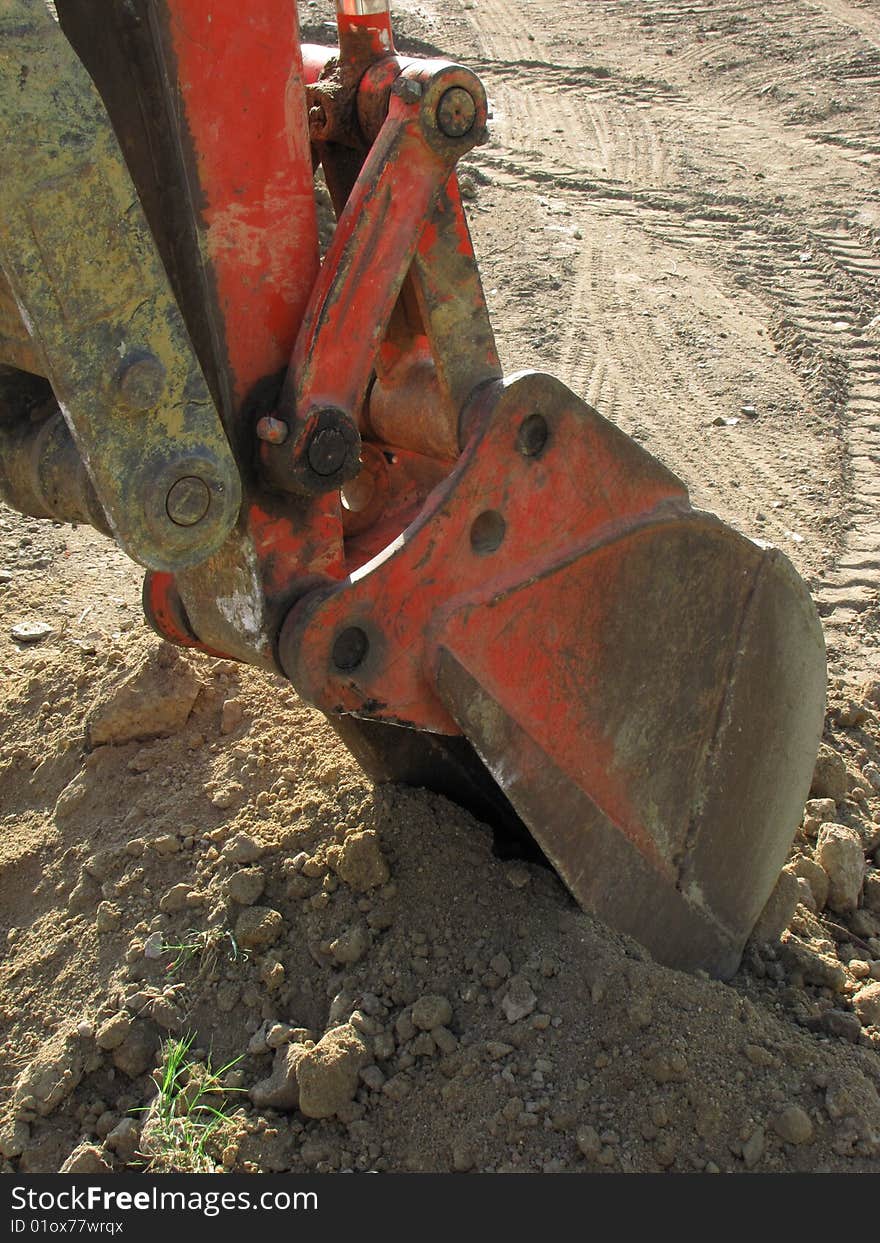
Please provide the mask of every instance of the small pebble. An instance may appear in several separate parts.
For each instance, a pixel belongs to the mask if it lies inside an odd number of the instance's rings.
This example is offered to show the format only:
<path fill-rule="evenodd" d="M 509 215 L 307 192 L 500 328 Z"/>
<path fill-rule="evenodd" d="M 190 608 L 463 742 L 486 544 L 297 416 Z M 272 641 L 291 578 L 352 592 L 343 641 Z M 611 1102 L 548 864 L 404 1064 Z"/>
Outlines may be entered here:
<path fill-rule="evenodd" d="M 798 1104 L 788 1104 L 779 1114 L 775 1116 L 772 1123 L 774 1131 L 783 1141 L 795 1145 L 809 1143 L 813 1136 L 813 1125 L 808 1115 Z"/>

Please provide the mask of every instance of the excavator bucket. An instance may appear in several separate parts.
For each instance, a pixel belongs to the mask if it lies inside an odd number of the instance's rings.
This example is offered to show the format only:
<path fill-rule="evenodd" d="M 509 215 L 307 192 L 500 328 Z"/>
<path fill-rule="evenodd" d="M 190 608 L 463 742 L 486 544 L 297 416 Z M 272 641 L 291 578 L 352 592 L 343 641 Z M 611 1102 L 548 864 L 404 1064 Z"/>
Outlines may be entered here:
<path fill-rule="evenodd" d="M 307 697 L 325 707 L 440 729 L 444 710 L 467 739 L 497 787 L 495 800 L 461 755 L 436 755 L 414 772 L 411 749 L 387 735 L 345 736 L 369 768 L 438 787 L 502 820 L 501 793 L 580 904 L 639 940 L 666 964 L 729 976 L 785 860 L 808 791 L 824 716 L 825 670 L 823 634 L 808 591 L 785 556 L 690 508 L 682 482 L 553 378 L 531 372 L 483 395 L 475 439 L 447 488 L 386 558 L 314 605 L 295 611 L 282 636 L 282 653 L 293 681 Z"/>
<path fill-rule="evenodd" d="M 42 0 L 8 0 L 0 14 L 0 136 L 8 166 L 0 199 L 0 491 L 7 502 L 33 516 L 94 523 L 148 569 L 144 597 L 148 619 L 168 641 L 285 673 L 304 698 L 324 712 L 370 775 L 435 788 L 538 845 L 578 902 L 673 966 L 730 975 L 785 860 L 809 787 L 824 714 L 825 664 L 822 631 L 807 589 L 783 554 L 692 508 L 683 481 L 552 377 L 532 372 L 503 378 L 456 179 L 455 162 L 487 138 L 488 103 L 479 79 L 459 64 L 397 55 L 386 0 L 337 0 L 339 48 L 302 44 L 290 1 L 128 0 L 100 12 L 87 0 L 57 0 L 60 27 Z M 319 255 L 313 172 L 320 165 L 338 219 L 323 260 Z"/>

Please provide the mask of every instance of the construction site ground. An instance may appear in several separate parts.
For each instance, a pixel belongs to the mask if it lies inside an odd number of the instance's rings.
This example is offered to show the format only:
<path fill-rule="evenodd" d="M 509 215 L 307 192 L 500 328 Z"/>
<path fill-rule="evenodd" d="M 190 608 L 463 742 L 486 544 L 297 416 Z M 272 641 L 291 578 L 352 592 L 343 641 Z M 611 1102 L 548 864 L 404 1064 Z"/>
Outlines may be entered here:
<path fill-rule="evenodd" d="M 726 984 L 669 970 L 577 908 L 553 874 L 534 862 L 496 857 L 491 832 L 449 801 L 422 791 L 372 786 L 325 722 L 278 677 L 167 647 L 144 626 L 138 568 L 95 532 L 0 514 L 0 1160 L 6 1173 L 118 1170 L 592 1172 L 880 1171 L 880 254 L 880 4 L 875 0 L 662 0 L 399 0 L 393 14 L 401 50 L 459 60 L 478 71 L 493 102 L 491 141 L 465 158 L 461 182 L 505 368 L 551 370 L 685 479 L 697 504 L 786 552 L 810 584 L 826 629 L 830 678 L 825 740 L 811 800 L 774 902 L 737 975 Z M 171 1039 L 178 1041 L 191 1102 L 200 1082 L 225 1117 L 203 1144 L 163 1117 L 156 1082 Z M 329 42 L 330 1 L 300 3 L 305 39 Z M 298 1099 L 290 1069 L 306 1060 Z"/>

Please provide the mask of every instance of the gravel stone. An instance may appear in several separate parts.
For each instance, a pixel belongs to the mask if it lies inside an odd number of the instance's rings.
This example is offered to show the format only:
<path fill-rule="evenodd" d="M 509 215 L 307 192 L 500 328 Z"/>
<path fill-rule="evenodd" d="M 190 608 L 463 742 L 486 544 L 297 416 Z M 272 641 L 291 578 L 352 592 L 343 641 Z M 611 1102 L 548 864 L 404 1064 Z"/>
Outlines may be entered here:
<path fill-rule="evenodd" d="M 239 869 L 230 876 L 227 882 L 227 893 L 230 898 L 239 904 L 245 906 L 250 906 L 254 904 L 264 891 L 266 883 L 265 873 L 261 868 L 253 867 Z"/>
<path fill-rule="evenodd" d="M 263 949 L 273 944 L 280 938 L 283 928 L 283 919 L 279 912 L 271 908 L 260 906 L 252 906 L 241 912 L 236 921 L 235 928 L 235 936 L 238 943 L 243 949 L 258 950 Z"/>
<path fill-rule="evenodd" d="M 813 1124 L 808 1114 L 798 1104 L 788 1104 L 773 1119 L 772 1126 L 777 1135 L 787 1143 L 795 1145 L 809 1144 L 813 1137 Z"/>
<path fill-rule="evenodd" d="M 759 1163 L 764 1154 L 766 1142 L 765 1130 L 761 1127 L 757 1127 L 742 1145 L 742 1157 L 747 1169 L 752 1169 Z"/>
<path fill-rule="evenodd" d="M 412 1022 L 417 1029 L 426 1032 L 430 1032 L 439 1027 L 445 1027 L 451 1022 L 453 1015 L 452 1005 L 447 998 L 439 995 L 428 994 L 422 996 L 413 1004 L 411 1014 Z"/>
<path fill-rule="evenodd" d="M 800 855 L 791 862 L 790 869 L 794 874 L 807 882 L 813 895 L 816 911 L 821 912 L 827 904 L 829 888 L 829 881 L 827 873 L 821 865 L 804 855 Z"/>
<path fill-rule="evenodd" d="M 577 1131 L 575 1137 L 577 1146 L 582 1155 L 588 1159 L 593 1161 L 597 1160 L 602 1149 L 602 1144 L 599 1134 L 593 1126 L 580 1126 Z"/>
<path fill-rule="evenodd" d="M 880 982 L 875 981 L 864 986 L 852 998 L 853 1007 L 863 1025 L 880 1027 Z"/>
<path fill-rule="evenodd" d="M 837 803 L 843 801 L 850 793 L 851 783 L 845 763 L 841 756 L 824 742 L 820 747 L 814 770 L 810 793 L 813 799 L 830 799 Z"/>
<path fill-rule="evenodd" d="M 820 829 L 816 850 L 816 858 L 828 877 L 829 885 L 827 904 L 833 910 L 840 913 L 854 911 L 858 905 L 866 868 L 865 858 L 860 836 L 853 828 L 837 823 L 827 823 Z"/>
<path fill-rule="evenodd" d="M 514 1023 L 530 1014 L 537 1008 L 537 998 L 528 980 L 523 975 L 514 975 L 510 980 L 505 994 L 501 1002 L 501 1007 L 509 1023 Z"/>

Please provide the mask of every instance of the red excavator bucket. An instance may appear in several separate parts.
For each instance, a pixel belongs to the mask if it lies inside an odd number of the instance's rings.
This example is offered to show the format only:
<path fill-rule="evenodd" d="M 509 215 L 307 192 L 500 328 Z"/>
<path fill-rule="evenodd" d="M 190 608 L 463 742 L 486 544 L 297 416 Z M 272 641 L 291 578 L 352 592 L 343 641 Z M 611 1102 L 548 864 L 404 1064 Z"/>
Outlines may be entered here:
<path fill-rule="evenodd" d="M 447 736 L 460 730 L 576 899 L 671 965 L 729 975 L 784 863 L 810 783 L 824 712 L 825 666 L 822 630 L 806 587 L 781 552 L 745 538 L 711 515 L 691 510 L 684 485 L 645 451 L 551 377 L 527 373 L 485 392 L 471 418 L 475 431 L 458 467 L 396 544 L 334 591 L 306 601 L 291 615 L 282 637 L 282 658 L 296 686 L 325 710 L 385 721 Z M 410 744 L 349 725 L 342 735 L 377 775 L 419 780 L 466 799 L 475 779 L 459 755 L 426 741 Z M 490 818 L 493 796 L 481 793 Z"/>

